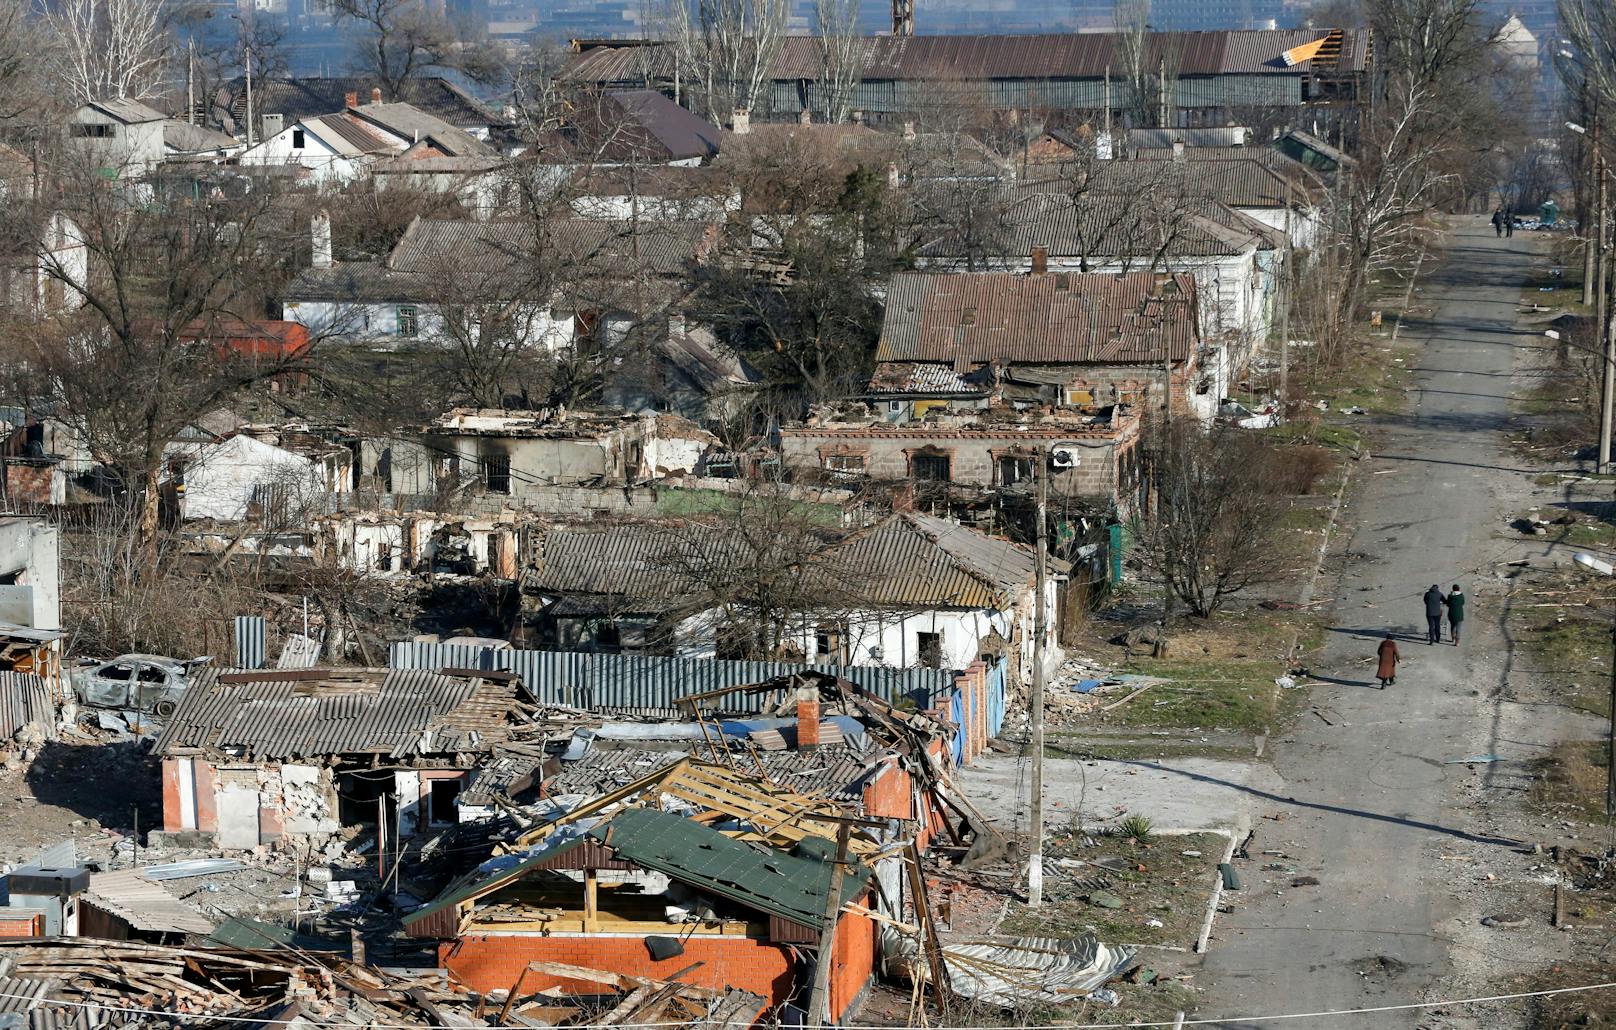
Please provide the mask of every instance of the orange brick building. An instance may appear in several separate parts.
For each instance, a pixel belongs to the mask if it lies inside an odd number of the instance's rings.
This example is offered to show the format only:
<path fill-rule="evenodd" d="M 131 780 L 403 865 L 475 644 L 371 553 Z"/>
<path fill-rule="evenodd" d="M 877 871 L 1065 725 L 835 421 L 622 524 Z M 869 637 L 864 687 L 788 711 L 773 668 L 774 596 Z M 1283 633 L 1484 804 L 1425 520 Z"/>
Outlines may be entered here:
<path fill-rule="evenodd" d="M 585 833 L 561 834 L 513 864 L 508 857 L 484 868 L 405 920 L 408 935 L 439 939 L 439 963 L 475 991 L 513 990 L 520 979 L 520 994 L 556 987 L 570 993 L 593 993 L 595 985 L 528 969 L 530 962 L 559 963 L 661 980 L 683 971 L 682 981 L 715 989 L 734 987 L 763 996 L 771 1008 L 788 1002 L 806 1006 L 813 975 L 813 960 L 802 956 L 819 950 L 835 863 L 835 846 L 820 838 L 805 838 L 791 851 L 758 847 L 681 815 L 631 807 Z M 835 923 L 828 1007 L 838 1021 L 854 1007 L 874 973 L 877 943 L 875 922 L 860 914 L 844 912 Z M 869 902 L 868 871 L 853 860 L 841 877 L 840 900 Z"/>

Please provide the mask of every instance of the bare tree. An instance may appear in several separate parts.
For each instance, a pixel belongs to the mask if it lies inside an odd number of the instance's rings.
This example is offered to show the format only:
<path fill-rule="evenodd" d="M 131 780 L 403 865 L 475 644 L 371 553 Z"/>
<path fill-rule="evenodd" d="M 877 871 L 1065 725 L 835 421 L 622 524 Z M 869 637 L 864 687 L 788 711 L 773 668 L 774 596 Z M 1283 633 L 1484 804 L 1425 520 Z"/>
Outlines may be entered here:
<path fill-rule="evenodd" d="M 789 10 L 789 0 L 665 0 L 657 17 L 675 49 L 679 71 L 689 74 L 692 88 L 708 118 L 721 124 L 733 124 L 737 113 L 761 112 L 769 100 L 767 92 L 773 68 L 784 42 Z"/>
<path fill-rule="evenodd" d="M 406 99 L 408 83 L 431 69 L 455 69 L 478 81 L 494 81 L 504 68 L 503 56 L 498 48 L 484 41 L 474 46 L 466 32 L 419 0 L 331 0 L 330 9 L 340 17 L 358 25 L 366 34 L 357 55 L 362 70 L 374 77 L 388 100 Z"/>
<path fill-rule="evenodd" d="M 814 14 L 821 61 L 819 87 L 826 120 L 832 124 L 846 122 L 852 114 L 854 91 L 862 75 L 865 50 L 859 31 L 860 0 L 815 0 Z"/>
<path fill-rule="evenodd" d="M 1137 516 L 1130 527 L 1139 545 L 1136 553 L 1147 570 L 1162 579 L 1173 597 L 1184 604 L 1192 615 L 1204 617 L 1214 614 L 1233 593 L 1277 578 L 1290 562 L 1278 541 L 1278 530 L 1290 502 L 1276 486 L 1271 445 L 1256 433 L 1223 427 L 1208 433 L 1188 419 L 1169 423 L 1156 422 L 1149 430 L 1146 445 L 1155 494 L 1155 512 Z"/>
<path fill-rule="evenodd" d="M 171 54 L 171 41 L 160 0 L 50 0 L 40 9 L 52 43 L 47 55 L 62 86 L 80 103 L 112 98 L 149 99 L 160 93 Z"/>
<path fill-rule="evenodd" d="M 247 191 L 225 176 L 201 189 L 199 197 L 154 192 L 144 203 L 131 204 L 123 190 L 100 175 L 99 162 L 90 158 L 67 161 L 49 170 L 60 192 L 50 203 L 71 222 L 82 249 L 57 249 L 40 233 L 51 223 L 23 204 L 5 210 L 6 230 L 29 242 L 44 273 L 77 305 L 33 325 L 10 326 L 19 360 L 7 363 L 15 396 L 60 413 L 94 457 L 115 478 L 118 495 L 139 507 L 139 544 L 148 563 L 157 562 L 161 481 L 170 443 L 199 416 L 223 404 L 239 390 L 302 366 L 307 354 L 286 354 L 269 361 L 241 357 L 212 338 L 217 325 L 263 316 L 266 295 L 285 262 L 301 232 L 281 218 L 278 194 L 261 184 Z"/>
<path fill-rule="evenodd" d="M 50 43 L 38 22 L 30 16 L 30 0 L 0 0 L 0 123 L 12 122 L 30 115 L 39 115 L 52 91 L 47 88 L 43 80 Z"/>
<path fill-rule="evenodd" d="M 1116 7 L 1116 29 L 1123 66 L 1121 70 L 1125 82 L 1124 109 L 1131 127 L 1166 126 L 1171 125 L 1180 58 L 1162 34 L 1151 32 L 1149 26 L 1150 0 L 1119 0 Z"/>

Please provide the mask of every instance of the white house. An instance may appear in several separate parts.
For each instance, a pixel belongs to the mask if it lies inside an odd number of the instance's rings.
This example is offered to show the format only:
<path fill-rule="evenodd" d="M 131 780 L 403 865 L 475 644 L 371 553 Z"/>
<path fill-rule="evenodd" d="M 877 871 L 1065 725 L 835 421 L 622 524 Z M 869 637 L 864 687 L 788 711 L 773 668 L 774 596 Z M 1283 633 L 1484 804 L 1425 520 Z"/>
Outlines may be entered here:
<path fill-rule="evenodd" d="M 157 166 L 164 160 L 164 124 L 168 119 L 164 114 L 138 101 L 120 98 L 91 102 L 80 107 L 68 117 L 68 136 L 101 166 L 117 175 L 137 176 Z"/>
<path fill-rule="evenodd" d="M 1035 571 L 1031 550 L 927 514 L 902 511 L 871 527 L 847 533 L 806 558 L 804 601 L 783 627 L 784 649 L 813 662 L 964 669 L 986 653 L 1019 648 L 1018 670 L 1030 673 Z M 523 589 L 537 607 L 540 639 L 562 650 L 667 652 L 682 657 L 731 657 L 755 647 L 755 634 L 775 632 L 758 626 L 752 614 L 732 608 L 744 587 L 720 607 L 713 594 L 731 561 L 739 582 L 759 558 L 719 523 L 686 522 L 678 524 L 640 522 L 610 527 L 557 527 L 546 532 L 533 550 L 538 557 L 524 575 Z M 1054 612 L 1055 574 L 1046 585 L 1046 602 Z M 1053 654 L 1055 620 L 1051 618 L 1046 642 Z"/>
<path fill-rule="evenodd" d="M 179 498 L 181 517 L 188 520 L 207 519 L 230 522 L 252 519 L 268 522 L 296 521 L 315 499 L 343 488 L 344 465 L 297 452 L 241 433 L 216 441 L 176 441 L 167 448 L 171 481 Z"/>
<path fill-rule="evenodd" d="M 349 94 L 344 111 L 303 118 L 269 136 L 239 154 L 242 165 L 293 166 L 307 169 L 316 183 L 342 185 L 363 176 L 376 161 L 403 155 L 426 157 L 493 157 L 496 152 L 473 136 L 407 103 L 381 103 L 380 90 L 374 90 L 371 102 L 360 106 L 356 95 Z"/>

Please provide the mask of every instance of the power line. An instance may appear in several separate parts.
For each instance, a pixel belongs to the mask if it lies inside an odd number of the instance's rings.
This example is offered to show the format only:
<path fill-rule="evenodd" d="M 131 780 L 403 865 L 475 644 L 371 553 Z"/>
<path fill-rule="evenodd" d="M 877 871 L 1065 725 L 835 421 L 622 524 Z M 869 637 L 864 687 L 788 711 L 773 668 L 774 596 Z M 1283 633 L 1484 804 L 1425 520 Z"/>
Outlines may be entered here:
<path fill-rule="evenodd" d="M 1436 1009 L 1462 1005 L 1477 1005 L 1589 992 L 1616 988 L 1616 982 L 1599 983 L 1515 993 L 1389 1005 L 1264 1015 L 1192 1019 L 1181 1022 L 1171 1021 L 1111 1023 L 1043 1023 L 1047 1030 L 1113 1030 L 1189 1026 L 1231 1026 L 1302 1019 Z M 36 1007 L 93 1009 L 101 1012 L 227 1021 L 240 1024 L 280 1024 L 285 1018 L 257 1018 L 226 1014 L 217 1015 L 152 1008 L 110 1006 L 94 1002 L 42 1001 L 34 995 L 0 993 L 0 998 L 39 1002 Z M 595 1024 L 575 1024 L 572 1030 L 652 1030 L 691 1026 L 689 1021 L 672 1022 Z M 394 1024 L 366 1022 L 366 1030 L 465 1030 L 451 1025 L 424 1023 Z M 352 1022 L 320 1022 L 305 1015 L 303 1019 L 312 1026 L 353 1030 Z M 873 1025 L 862 1030 L 913 1030 L 907 1026 Z M 953 1027 L 949 1030 L 1003 1030 L 1002 1026 L 978 1026 Z M 803 1030 L 835 1030 L 829 1027 L 805 1023 Z"/>

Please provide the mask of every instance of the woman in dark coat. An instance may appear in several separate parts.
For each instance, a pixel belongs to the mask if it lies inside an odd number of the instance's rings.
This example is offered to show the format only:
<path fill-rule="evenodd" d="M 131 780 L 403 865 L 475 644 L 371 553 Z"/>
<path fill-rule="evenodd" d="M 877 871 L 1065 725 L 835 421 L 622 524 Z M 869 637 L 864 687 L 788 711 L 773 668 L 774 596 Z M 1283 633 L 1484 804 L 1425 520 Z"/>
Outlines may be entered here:
<path fill-rule="evenodd" d="M 1453 645 L 1457 646 L 1460 642 L 1461 629 L 1465 616 L 1466 599 L 1458 584 L 1454 584 L 1451 593 L 1443 600 L 1447 607 Z"/>
<path fill-rule="evenodd" d="M 1388 684 L 1394 684 L 1397 664 L 1401 661 L 1398 649 L 1390 631 L 1388 631 L 1378 648 L 1378 656 L 1379 662 L 1376 675 L 1380 682 L 1380 689 L 1385 689 Z"/>

